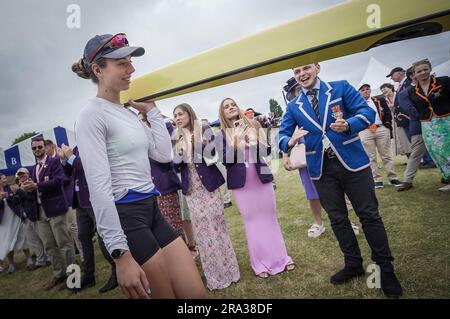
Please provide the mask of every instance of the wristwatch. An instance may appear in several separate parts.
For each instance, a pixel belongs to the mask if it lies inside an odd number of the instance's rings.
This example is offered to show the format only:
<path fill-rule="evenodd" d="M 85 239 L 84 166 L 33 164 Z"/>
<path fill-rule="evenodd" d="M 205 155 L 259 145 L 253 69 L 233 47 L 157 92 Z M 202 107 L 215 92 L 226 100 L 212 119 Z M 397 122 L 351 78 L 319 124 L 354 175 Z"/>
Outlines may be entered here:
<path fill-rule="evenodd" d="M 116 249 L 112 251 L 111 254 L 110 254 L 113 259 L 116 260 L 120 259 L 121 256 L 127 252 L 127 250 L 121 249 Z"/>

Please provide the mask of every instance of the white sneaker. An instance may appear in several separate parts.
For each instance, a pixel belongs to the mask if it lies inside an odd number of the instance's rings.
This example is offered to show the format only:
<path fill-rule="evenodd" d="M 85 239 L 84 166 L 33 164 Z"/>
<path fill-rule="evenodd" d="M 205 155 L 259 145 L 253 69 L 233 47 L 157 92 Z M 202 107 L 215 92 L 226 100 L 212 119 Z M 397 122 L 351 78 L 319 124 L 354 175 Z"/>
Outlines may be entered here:
<path fill-rule="evenodd" d="M 308 237 L 315 238 L 319 237 L 325 230 L 325 228 L 322 222 L 322 225 L 318 225 L 317 223 L 314 223 L 310 228 L 308 231 Z"/>
<path fill-rule="evenodd" d="M 355 235 L 359 235 L 359 227 L 355 224 L 352 222 L 351 221 L 351 225 Z"/>
<path fill-rule="evenodd" d="M 449 184 L 447 185 L 446 185 L 438 189 L 439 191 L 446 192 L 450 191 L 450 184 Z"/>

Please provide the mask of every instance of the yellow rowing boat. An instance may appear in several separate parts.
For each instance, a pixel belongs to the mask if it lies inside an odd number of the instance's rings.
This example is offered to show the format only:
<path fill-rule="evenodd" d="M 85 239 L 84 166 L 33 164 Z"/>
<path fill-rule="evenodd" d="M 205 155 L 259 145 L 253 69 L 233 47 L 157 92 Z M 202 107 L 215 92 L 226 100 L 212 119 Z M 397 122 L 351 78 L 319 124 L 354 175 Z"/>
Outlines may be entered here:
<path fill-rule="evenodd" d="M 377 46 L 407 39 L 445 32 L 450 29 L 450 0 L 353 0 L 341 4 L 244 38 L 239 40 L 204 52 L 151 72 L 133 80 L 129 89 L 121 94 L 121 102 L 125 104 L 130 98 L 141 101 L 162 99 L 239 81 L 288 69 L 298 65 L 327 60 L 367 50 Z"/>

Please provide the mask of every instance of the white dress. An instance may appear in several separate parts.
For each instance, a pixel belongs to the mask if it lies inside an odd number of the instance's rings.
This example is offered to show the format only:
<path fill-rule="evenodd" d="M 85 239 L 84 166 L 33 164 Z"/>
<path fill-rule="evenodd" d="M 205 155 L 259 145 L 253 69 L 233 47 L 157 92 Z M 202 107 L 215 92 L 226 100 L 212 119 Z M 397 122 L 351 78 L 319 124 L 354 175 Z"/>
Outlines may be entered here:
<path fill-rule="evenodd" d="M 26 225 L 11 209 L 8 204 L 6 200 L 4 200 L 4 214 L 2 220 L 0 224 L 0 260 L 4 260 L 9 252 L 14 251 L 19 251 L 27 248 L 26 245 Z"/>

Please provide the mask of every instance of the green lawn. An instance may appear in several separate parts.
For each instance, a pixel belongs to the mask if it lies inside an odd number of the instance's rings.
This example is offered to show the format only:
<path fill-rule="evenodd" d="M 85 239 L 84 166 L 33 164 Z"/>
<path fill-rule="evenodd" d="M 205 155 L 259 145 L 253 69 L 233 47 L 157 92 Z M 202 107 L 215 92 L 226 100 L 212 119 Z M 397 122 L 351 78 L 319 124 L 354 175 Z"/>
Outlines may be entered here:
<path fill-rule="evenodd" d="M 242 220 L 235 206 L 226 210 L 227 219 L 233 243 L 241 270 L 241 281 L 224 290 L 209 292 L 210 298 L 384 298 L 380 289 L 369 289 L 366 285 L 366 277 L 356 280 L 346 285 L 335 287 L 329 283 L 329 277 L 343 266 L 343 258 L 333 233 L 329 225 L 329 220 L 325 216 L 326 231 L 320 238 L 312 239 L 307 237 L 307 231 L 313 220 L 297 172 L 289 172 L 281 168 L 276 175 L 278 216 L 290 256 L 295 260 L 297 267 L 295 271 L 278 275 L 265 280 L 256 278 L 250 267 Z M 407 192 L 399 193 L 391 185 L 377 191 L 380 207 L 380 211 L 386 226 L 398 276 L 403 285 L 405 298 L 450 298 L 450 222 L 450 194 L 438 192 L 437 188 L 441 187 L 439 172 L 435 169 L 420 170 L 414 182 L 415 187 Z M 13 275 L 0 274 L 0 298 L 122 298 L 119 288 L 102 296 L 97 293 L 97 289 L 106 281 L 109 274 L 109 267 L 96 246 L 97 264 L 97 287 L 76 294 L 56 288 L 48 293 L 41 288 L 52 278 L 50 268 L 29 272 L 24 270 L 25 262 L 23 254 L 16 254 L 18 270 Z M 362 231 L 358 237 L 364 260 L 365 267 L 371 263 L 370 252 Z M 405 158 L 396 158 L 395 167 L 400 179 L 403 173 Z M 351 220 L 359 224 L 354 212 L 350 212 Z"/>

